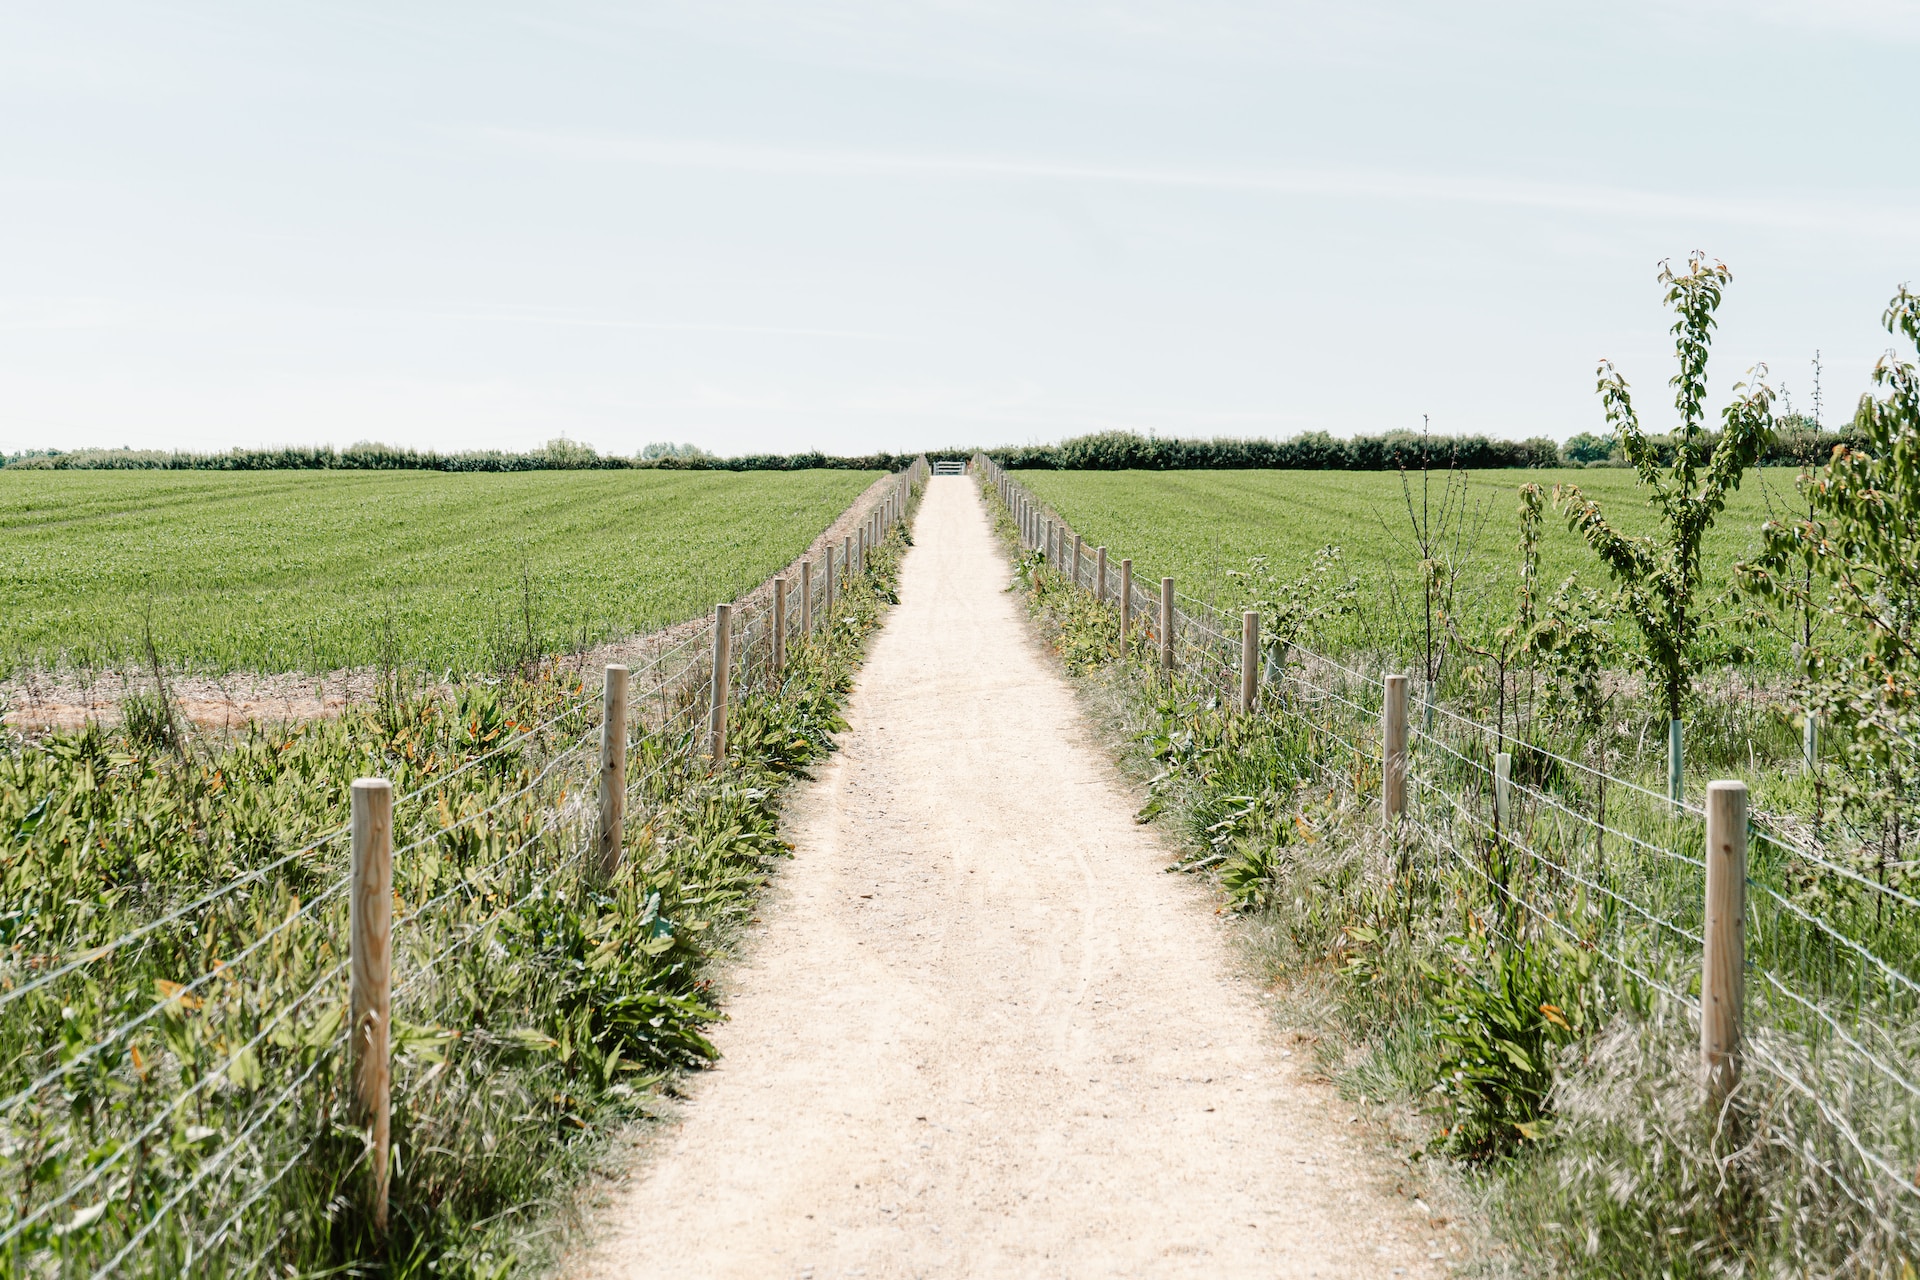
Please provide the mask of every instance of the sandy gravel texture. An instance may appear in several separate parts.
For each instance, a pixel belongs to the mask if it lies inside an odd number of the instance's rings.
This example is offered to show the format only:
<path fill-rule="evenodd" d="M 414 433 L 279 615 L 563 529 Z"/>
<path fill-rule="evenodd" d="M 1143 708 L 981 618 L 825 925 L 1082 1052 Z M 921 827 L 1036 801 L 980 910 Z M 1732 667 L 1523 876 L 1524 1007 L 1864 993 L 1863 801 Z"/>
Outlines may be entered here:
<path fill-rule="evenodd" d="M 795 796 L 786 834 L 796 845 L 727 984 L 731 1021 L 718 1030 L 721 1064 L 693 1081 L 684 1115 L 612 1197 L 567 1272 L 580 1280 L 649 1277 L 1439 1276 L 1446 1270 L 1425 1214 L 1400 1195 L 1334 1093 L 1314 1083 L 1235 962 L 1228 931 L 1203 886 L 1165 872 L 1169 852 L 1130 819 L 1135 805 L 1083 723 L 1071 689 L 1030 638 L 971 479 L 932 479 L 903 570 L 902 603 L 878 637 L 853 695 L 842 750 Z"/>
<path fill-rule="evenodd" d="M 167 685 L 186 721 L 201 728 L 217 730 L 239 729 L 251 721 L 291 722 L 338 716 L 347 706 L 375 700 L 381 675 L 375 667 L 360 667 L 318 674 L 292 673 L 167 674 Z M 27 672 L 0 683 L 0 723 L 22 729 L 77 729 L 90 721 L 106 724 L 118 723 L 122 698 L 153 688 L 148 671 L 84 672 L 65 670 Z M 707 618 L 699 617 L 658 630 L 613 640 L 560 658 L 561 666 L 583 672 L 599 670 L 610 664 L 625 664 L 637 670 L 701 630 Z M 836 546 L 858 529 L 893 477 L 877 479 L 829 528 L 821 533 L 802 556 L 739 598 L 736 603 L 760 605 L 771 599 L 773 578 L 798 574 L 800 558 L 817 561 L 829 544 Z"/>

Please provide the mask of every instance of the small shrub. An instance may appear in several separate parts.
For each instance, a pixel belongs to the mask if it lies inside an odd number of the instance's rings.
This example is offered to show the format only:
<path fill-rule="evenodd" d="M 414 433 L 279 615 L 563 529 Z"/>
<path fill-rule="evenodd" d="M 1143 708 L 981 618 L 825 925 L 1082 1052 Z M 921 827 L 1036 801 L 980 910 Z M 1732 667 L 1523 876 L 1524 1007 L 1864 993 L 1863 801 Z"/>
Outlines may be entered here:
<path fill-rule="evenodd" d="M 1593 954 L 1559 941 L 1490 942 L 1486 935 L 1448 938 L 1451 954 L 1446 964 L 1424 963 L 1438 1051 L 1434 1092 L 1447 1118 L 1446 1149 L 1461 1156 L 1480 1160 L 1504 1154 L 1522 1141 L 1540 1141 L 1548 1135 L 1548 1100 L 1554 1083 L 1555 1053 L 1588 1031 L 1586 1015 Z"/>

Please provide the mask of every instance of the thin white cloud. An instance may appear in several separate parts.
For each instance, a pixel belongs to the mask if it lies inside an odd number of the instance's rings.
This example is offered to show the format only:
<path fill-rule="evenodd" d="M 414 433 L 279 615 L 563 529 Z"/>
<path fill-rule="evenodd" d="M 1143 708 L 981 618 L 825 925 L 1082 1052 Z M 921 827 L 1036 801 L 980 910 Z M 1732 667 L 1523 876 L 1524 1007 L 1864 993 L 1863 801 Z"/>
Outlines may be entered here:
<path fill-rule="evenodd" d="M 404 312 L 408 317 L 483 321 L 559 327 L 599 328 L 647 331 L 812 337 L 894 341 L 900 340 L 906 335 L 863 330 L 743 323 L 639 319 L 571 312 L 549 311 L 510 307 L 480 307 L 482 308 Z"/>
<path fill-rule="evenodd" d="M 1920 0 L 1669 0 L 1680 11 L 1704 12 L 1721 20 L 1760 21 L 1776 26 L 1867 36 L 1877 40 L 1910 42 L 1920 38 Z"/>
<path fill-rule="evenodd" d="M 216 296 L 170 298 L 164 307 L 124 299 L 97 297 L 41 297 L 0 295 L 0 332 L 87 329 L 165 324 L 176 329 L 193 322 L 220 324 L 269 320 L 282 322 L 316 316 L 365 324 L 385 322 L 456 321 L 525 326 L 800 337 L 898 342 L 911 340 L 911 335 L 870 330 L 744 322 L 639 318 L 583 311 L 508 304 L 467 307 L 419 307 L 403 303 L 325 304 L 275 298 Z"/>
<path fill-rule="evenodd" d="M 0 331 L 24 332 L 33 331 L 95 329 L 127 325 L 135 320 L 135 310 L 117 299 L 85 296 L 56 297 L 0 296 Z"/>
<path fill-rule="evenodd" d="M 585 161 L 800 176 L 1064 182 L 1542 209 L 1609 217 L 1696 220 L 1902 238 L 1920 237 L 1920 210 L 1876 206 L 1858 199 L 1839 202 L 1703 195 L 1492 176 L 1459 177 L 1378 170 L 1310 168 L 1268 169 L 1189 168 L 1086 164 L 1035 159 L 782 147 L 694 140 L 596 136 L 494 128 L 482 135 L 502 144 Z"/>

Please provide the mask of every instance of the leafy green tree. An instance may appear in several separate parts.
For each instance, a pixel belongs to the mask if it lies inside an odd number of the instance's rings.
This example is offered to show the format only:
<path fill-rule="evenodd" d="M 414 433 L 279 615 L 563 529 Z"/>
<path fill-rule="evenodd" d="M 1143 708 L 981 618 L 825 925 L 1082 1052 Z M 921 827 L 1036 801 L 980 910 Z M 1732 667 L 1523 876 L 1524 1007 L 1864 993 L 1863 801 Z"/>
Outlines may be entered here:
<path fill-rule="evenodd" d="M 1245 571 L 1229 571 L 1228 576 L 1243 581 L 1246 607 L 1260 612 L 1265 681 L 1278 684 L 1295 645 L 1326 622 L 1355 613 L 1360 586 L 1357 576 L 1341 576 L 1342 556 L 1340 547 L 1329 544 L 1317 550 L 1305 571 L 1290 580 L 1280 576 L 1263 556 L 1250 557 Z"/>
<path fill-rule="evenodd" d="M 1885 397 L 1863 396 L 1855 422 L 1861 443 L 1837 446 L 1823 467 L 1803 473 L 1800 484 L 1809 514 L 1792 522 L 1771 521 L 1764 527 L 1762 556 L 1739 568 L 1741 587 L 1808 617 L 1818 613 L 1840 624 L 1836 636 L 1809 629 L 1800 655 L 1804 713 L 1841 730 L 1847 769 L 1837 788 L 1843 803 L 1883 824 L 1880 869 L 1902 862 L 1902 812 L 1910 812 L 1920 763 L 1920 368 L 1888 352 L 1875 368 L 1874 381 Z M 1882 318 L 1888 330 L 1920 349 L 1920 299 L 1902 285 Z"/>
<path fill-rule="evenodd" d="M 1602 436 L 1583 432 L 1570 437 L 1561 448 L 1561 454 L 1564 460 L 1571 464 L 1580 465 L 1608 461 L 1617 442 L 1610 436 Z"/>
<path fill-rule="evenodd" d="M 1703 540 L 1729 497 L 1765 448 L 1771 425 L 1772 392 L 1762 381 L 1764 365 L 1734 387 L 1734 400 L 1722 412 L 1722 430 L 1714 440 L 1705 425 L 1706 369 L 1715 315 L 1731 277 L 1727 267 L 1696 252 L 1678 276 L 1663 261 L 1658 277 L 1676 317 L 1673 327 L 1679 370 L 1671 381 L 1680 423 L 1667 439 L 1672 461 L 1663 464 L 1660 451 L 1642 429 L 1624 378 L 1604 359 L 1598 367 L 1598 386 L 1607 419 L 1661 522 L 1656 536 L 1628 536 L 1617 531 L 1597 503 L 1574 485 L 1556 486 L 1555 499 L 1573 531 L 1581 533 L 1618 585 L 1618 603 L 1643 636 L 1646 663 L 1669 719 L 1669 796 L 1677 806 L 1683 795 L 1682 716 L 1694 675 L 1704 656 L 1705 610 L 1699 601 Z"/>

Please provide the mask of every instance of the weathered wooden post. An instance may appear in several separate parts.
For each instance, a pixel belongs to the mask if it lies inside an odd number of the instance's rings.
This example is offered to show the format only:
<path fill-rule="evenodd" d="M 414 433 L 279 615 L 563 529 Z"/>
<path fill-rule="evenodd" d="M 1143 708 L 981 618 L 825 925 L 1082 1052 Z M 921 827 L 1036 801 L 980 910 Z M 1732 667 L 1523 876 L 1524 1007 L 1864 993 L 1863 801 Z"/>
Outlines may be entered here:
<path fill-rule="evenodd" d="M 1707 787 L 1705 862 L 1705 910 L 1703 938 L 1701 1061 L 1703 1080 L 1710 1104 L 1717 1108 L 1738 1082 L 1740 1071 L 1740 1044 L 1744 999 L 1744 919 L 1748 829 L 1748 790 L 1741 781 L 1713 781 Z"/>
<path fill-rule="evenodd" d="M 1170 681 L 1175 668 L 1174 607 L 1175 594 L 1174 579 L 1169 576 L 1161 579 L 1159 622 L 1162 669 Z"/>
<path fill-rule="evenodd" d="M 1243 611 L 1243 623 L 1240 667 L 1241 671 L 1240 709 L 1243 714 L 1250 714 L 1257 708 L 1259 687 L 1259 650 L 1260 616 L 1257 610 Z"/>
<path fill-rule="evenodd" d="M 612 877 L 621 861 L 625 810 L 629 669 L 623 665 L 610 665 L 605 668 L 599 766 L 599 796 L 597 840 L 599 878 L 603 883 Z"/>
<path fill-rule="evenodd" d="M 787 623 L 787 579 L 783 576 L 774 578 L 773 591 L 771 665 L 776 680 L 784 670 L 786 655 Z"/>
<path fill-rule="evenodd" d="M 1096 548 L 1096 573 L 1095 595 L 1098 602 L 1104 605 L 1107 600 L 1107 548 L 1103 545 Z"/>
<path fill-rule="evenodd" d="M 352 782 L 350 790 L 351 859 L 350 934 L 350 1067 L 353 1090 L 353 1123 L 367 1127 L 370 1145 L 371 1209 L 375 1233 L 384 1234 L 387 1228 L 390 1167 L 391 1023 L 392 785 L 384 778 L 361 778 Z"/>
<path fill-rule="evenodd" d="M 1507 752 L 1499 752 L 1494 755 L 1494 794 L 1496 823 L 1499 830 L 1505 830 L 1509 823 L 1509 803 L 1512 754 Z"/>
<path fill-rule="evenodd" d="M 725 603 L 715 605 L 712 644 L 712 676 L 709 733 L 709 754 L 716 768 L 723 762 L 726 754 L 727 717 L 730 686 L 732 605 Z"/>
<path fill-rule="evenodd" d="M 841 571 L 841 589 L 843 595 L 847 579 L 856 571 L 854 559 L 854 538 L 850 535 L 843 538 L 842 550 Z"/>
<path fill-rule="evenodd" d="M 1123 655 L 1130 638 L 1133 600 L 1132 563 L 1131 558 L 1122 558 L 1120 569 L 1120 632 Z"/>
<path fill-rule="evenodd" d="M 1408 677 L 1404 675 L 1387 675 L 1384 681 L 1382 781 L 1382 819 L 1391 826 L 1404 814 L 1407 770 L 1407 723 Z"/>
<path fill-rule="evenodd" d="M 835 589 L 835 575 L 834 571 L 835 555 L 834 549 L 830 543 L 823 559 L 823 610 L 826 622 L 830 626 L 834 603 Z"/>
<path fill-rule="evenodd" d="M 864 572 L 866 566 L 868 550 L 868 528 L 864 525 L 856 531 L 855 540 L 855 549 L 856 557 L 853 572 Z"/>
<path fill-rule="evenodd" d="M 1085 549 L 1084 539 L 1078 532 L 1074 536 L 1071 572 L 1072 582 L 1076 587 L 1080 585 L 1081 567 Z"/>
<path fill-rule="evenodd" d="M 800 631 L 803 636 L 810 636 L 813 628 L 812 575 L 810 559 L 803 557 L 800 568 Z"/>

